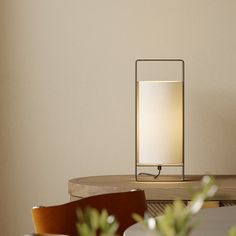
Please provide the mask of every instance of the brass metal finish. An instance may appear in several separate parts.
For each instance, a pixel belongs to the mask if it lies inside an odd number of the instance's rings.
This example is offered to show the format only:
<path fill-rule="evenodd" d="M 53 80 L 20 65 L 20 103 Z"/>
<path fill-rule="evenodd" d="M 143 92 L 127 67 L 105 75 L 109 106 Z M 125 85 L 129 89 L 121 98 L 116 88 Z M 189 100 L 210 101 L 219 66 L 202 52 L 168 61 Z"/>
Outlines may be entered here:
<path fill-rule="evenodd" d="M 164 181 L 162 182 L 184 181 L 185 177 L 185 167 L 184 169 L 185 161 L 185 149 L 184 151 L 185 143 L 185 121 L 184 117 L 185 113 L 185 64 L 184 60 L 180 59 L 137 59 L 135 62 L 135 177 L 136 181 L 141 182 L 149 182 Z M 146 62 L 144 61 L 149 62 L 147 61 L 154 62 L 152 61 L 167 62 L 181 62 L 182 64 L 182 84 L 183 109 L 182 107 L 183 113 L 183 135 L 182 146 L 183 144 L 182 151 L 182 163 L 176 164 L 142 164 L 138 163 L 138 154 L 139 156 L 138 149 L 139 142 L 138 137 L 138 85 L 138 62 Z M 158 166 L 167 167 L 182 167 L 182 172 L 180 178 L 175 178 L 168 180 L 162 180 L 159 178 L 153 178 L 153 180 L 149 178 L 144 178 L 144 180 L 140 180 L 138 177 L 139 175 L 138 171 L 138 167 L 157 167 L 158 169 Z"/>

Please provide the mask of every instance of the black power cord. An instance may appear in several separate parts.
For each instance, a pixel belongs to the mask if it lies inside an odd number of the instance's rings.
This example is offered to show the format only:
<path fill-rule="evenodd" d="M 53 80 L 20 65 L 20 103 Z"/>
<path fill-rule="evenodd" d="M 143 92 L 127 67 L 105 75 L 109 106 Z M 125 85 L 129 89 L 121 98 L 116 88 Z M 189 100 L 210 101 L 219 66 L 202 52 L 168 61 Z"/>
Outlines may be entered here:
<path fill-rule="evenodd" d="M 157 177 L 161 174 L 162 166 L 160 165 L 157 166 L 158 173 L 156 174 L 157 175 L 148 173 L 142 172 L 137 175 L 146 175 L 154 177 L 154 179 L 159 178 Z"/>

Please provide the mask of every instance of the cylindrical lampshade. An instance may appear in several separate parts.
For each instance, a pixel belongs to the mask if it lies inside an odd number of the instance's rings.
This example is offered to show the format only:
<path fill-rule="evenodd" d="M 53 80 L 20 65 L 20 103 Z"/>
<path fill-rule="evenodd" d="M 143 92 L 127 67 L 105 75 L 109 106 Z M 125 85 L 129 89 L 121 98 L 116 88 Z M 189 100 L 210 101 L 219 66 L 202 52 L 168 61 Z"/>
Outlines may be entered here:
<path fill-rule="evenodd" d="M 138 139 L 137 152 L 138 164 L 151 165 L 169 165 L 182 164 L 183 160 L 183 81 L 138 81 L 138 93 L 137 106 L 138 116 L 137 131 Z"/>

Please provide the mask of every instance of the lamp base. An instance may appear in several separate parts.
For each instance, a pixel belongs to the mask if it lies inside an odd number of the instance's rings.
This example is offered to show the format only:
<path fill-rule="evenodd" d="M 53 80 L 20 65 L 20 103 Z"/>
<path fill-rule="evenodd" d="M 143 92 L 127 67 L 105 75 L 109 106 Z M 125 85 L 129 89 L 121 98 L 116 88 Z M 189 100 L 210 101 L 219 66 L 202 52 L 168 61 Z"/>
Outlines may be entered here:
<path fill-rule="evenodd" d="M 140 165 L 136 165 L 135 173 L 136 181 L 141 182 L 180 182 L 185 180 L 184 166 L 183 164 L 175 165 L 151 165 L 147 166 L 138 164 Z M 182 173 L 178 175 L 179 174 L 174 174 L 162 175 L 161 172 L 163 167 L 181 167 L 182 169 Z M 156 167 L 158 172 L 153 174 L 154 173 L 149 173 L 146 169 L 151 167 Z M 145 168 L 145 172 L 138 172 L 138 168 L 140 168 L 143 167 Z"/>
<path fill-rule="evenodd" d="M 146 175 L 137 175 L 136 177 L 136 181 L 139 182 L 180 182 L 185 181 L 184 177 L 181 175 L 165 175 L 159 176 L 156 178 L 152 177 L 154 176 Z"/>

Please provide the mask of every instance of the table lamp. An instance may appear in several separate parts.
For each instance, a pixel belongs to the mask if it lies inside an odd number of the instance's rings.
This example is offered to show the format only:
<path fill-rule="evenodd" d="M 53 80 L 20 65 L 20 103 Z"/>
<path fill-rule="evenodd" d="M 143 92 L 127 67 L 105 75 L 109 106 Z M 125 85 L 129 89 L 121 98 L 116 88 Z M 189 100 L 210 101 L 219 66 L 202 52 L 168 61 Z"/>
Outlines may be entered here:
<path fill-rule="evenodd" d="M 184 180 L 184 61 L 179 59 L 137 59 L 135 65 L 135 151 L 135 175 L 137 181 L 176 181 Z M 176 176 L 172 174 L 165 178 L 160 176 L 162 169 L 166 167 L 177 167 L 182 168 L 181 174 Z M 156 173 L 149 173 L 150 168 L 158 169 Z M 147 170 L 149 171 L 139 172 L 140 168 Z"/>

